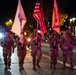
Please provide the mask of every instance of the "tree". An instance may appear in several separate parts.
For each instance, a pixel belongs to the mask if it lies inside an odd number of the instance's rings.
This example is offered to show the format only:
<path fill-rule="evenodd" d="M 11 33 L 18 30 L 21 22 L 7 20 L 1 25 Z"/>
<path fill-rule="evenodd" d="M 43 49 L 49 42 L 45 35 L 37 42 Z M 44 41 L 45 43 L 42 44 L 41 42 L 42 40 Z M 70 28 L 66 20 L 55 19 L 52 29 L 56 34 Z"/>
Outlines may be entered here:
<path fill-rule="evenodd" d="M 65 22 L 66 24 L 66 20 L 68 19 L 68 14 L 66 13 L 67 14 L 61 13 L 60 14 L 60 25 L 63 26 L 64 24 Z"/>

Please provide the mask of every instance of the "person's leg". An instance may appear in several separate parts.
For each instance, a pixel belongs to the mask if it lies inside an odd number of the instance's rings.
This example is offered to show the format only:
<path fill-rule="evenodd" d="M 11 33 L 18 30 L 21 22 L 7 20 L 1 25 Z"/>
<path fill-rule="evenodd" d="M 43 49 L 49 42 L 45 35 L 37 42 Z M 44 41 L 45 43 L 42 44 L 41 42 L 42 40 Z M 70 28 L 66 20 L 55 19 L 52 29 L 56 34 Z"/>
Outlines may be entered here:
<path fill-rule="evenodd" d="M 23 53 L 22 60 L 21 69 L 24 69 L 23 64 L 24 64 L 24 60 L 26 55 L 27 54 Z"/>
<path fill-rule="evenodd" d="M 65 69 L 65 64 L 67 60 L 67 52 L 63 51 L 63 69 Z"/>
<path fill-rule="evenodd" d="M 36 58 L 37 50 L 35 49 L 34 48 L 31 52 L 32 58 L 33 70 L 37 71 L 36 70 Z"/>
<path fill-rule="evenodd" d="M 55 54 L 53 61 L 54 69 L 56 69 L 57 60 L 57 56 Z"/>
<path fill-rule="evenodd" d="M 7 70 L 7 55 L 4 51 L 3 54 L 4 60 L 5 70 Z"/>
<path fill-rule="evenodd" d="M 40 67 L 40 65 L 39 64 L 41 60 L 42 55 L 42 51 L 40 50 L 38 50 L 37 53 L 37 64 L 36 64 L 39 69 Z"/>
<path fill-rule="evenodd" d="M 73 62 L 73 54 L 72 50 L 69 50 L 68 54 L 69 56 L 70 64 L 70 68 L 73 68 L 74 67 Z"/>
<path fill-rule="evenodd" d="M 53 61 L 52 53 L 51 49 L 49 53 L 50 59 L 50 67 L 51 69 L 53 65 L 52 62 L 53 62 L 52 59 Z"/>
<path fill-rule="evenodd" d="M 21 71 L 23 64 L 22 66 L 23 63 L 22 59 L 23 61 L 22 56 L 19 56 L 19 60 L 18 58 L 19 62 L 19 68 Z"/>
<path fill-rule="evenodd" d="M 7 60 L 8 68 L 8 69 L 12 69 L 10 68 L 11 64 L 11 52 L 9 53 L 8 54 L 7 58 L 8 62 Z"/>
<path fill-rule="evenodd" d="M 36 70 L 36 55 L 34 55 L 33 58 L 33 70 Z"/>

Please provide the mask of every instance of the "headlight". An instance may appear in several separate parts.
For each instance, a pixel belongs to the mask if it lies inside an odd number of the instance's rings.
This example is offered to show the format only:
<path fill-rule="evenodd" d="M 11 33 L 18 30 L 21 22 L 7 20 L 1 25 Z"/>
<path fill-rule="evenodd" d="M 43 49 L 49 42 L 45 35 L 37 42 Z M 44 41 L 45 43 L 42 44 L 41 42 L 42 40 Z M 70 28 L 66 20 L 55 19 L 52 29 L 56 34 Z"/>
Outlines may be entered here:
<path fill-rule="evenodd" d="M 0 34 L 0 38 L 3 38 L 3 34 L 1 32 Z"/>

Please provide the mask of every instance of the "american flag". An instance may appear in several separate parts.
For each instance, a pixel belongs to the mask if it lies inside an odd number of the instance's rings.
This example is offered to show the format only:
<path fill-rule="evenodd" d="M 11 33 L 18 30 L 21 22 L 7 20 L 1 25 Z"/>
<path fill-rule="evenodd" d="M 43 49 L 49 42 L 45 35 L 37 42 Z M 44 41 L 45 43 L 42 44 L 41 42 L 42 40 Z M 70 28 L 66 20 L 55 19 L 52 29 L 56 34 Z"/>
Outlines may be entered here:
<path fill-rule="evenodd" d="M 40 0 L 37 0 L 37 2 L 35 6 L 33 16 L 39 24 L 40 25 L 41 35 L 42 33 L 42 38 L 44 38 L 44 34 L 45 34 L 47 30 L 44 22 L 42 10 Z"/>

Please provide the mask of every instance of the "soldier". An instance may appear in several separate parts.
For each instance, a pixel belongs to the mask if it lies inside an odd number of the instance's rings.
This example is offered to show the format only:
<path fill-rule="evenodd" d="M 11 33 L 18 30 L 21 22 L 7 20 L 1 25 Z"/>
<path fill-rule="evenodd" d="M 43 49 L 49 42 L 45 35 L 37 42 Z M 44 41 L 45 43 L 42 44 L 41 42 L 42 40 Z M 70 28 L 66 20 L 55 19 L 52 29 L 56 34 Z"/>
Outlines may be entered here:
<path fill-rule="evenodd" d="M 19 41 L 19 37 L 17 40 L 17 52 L 19 63 L 19 70 L 24 69 L 23 67 L 24 61 L 26 54 L 26 42 L 24 38 L 24 43 L 23 44 Z"/>
<path fill-rule="evenodd" d="M 57 39 L 58 40 L 56 36 L 56 34 L 54 38 L 52 34 L 48 39 L 48 41 L 50 45 L 50 68 L 54 67 L 52 68 L 56 69 L 57 60 L 58 54 L 58 48 L 57 41 L 58 43 Z M 55 41 L 55 45 L 54 43 Z"/>
<path fill-rule="evenodd" d="M 31 47 L 32 49 L 31 54 L 33 58 L 33 70 L 36 70 L 36 65 L 39 69 L 40 67 L 40 65 L 39 65 L 41 58 L 42 54 L 41 45 L 41 34 L 37 34 L 39 35 L 33 39 L 31 43 Z M 37 63 L 36 60 L 36 56 L 37 58 Z"/>
<path fill-rule="evenodd" d="M 65 63 L 67 62 L 67 58 L 69 58 L 70 62 L 70 68 L 73 68 L 74 64 L 73 66 L 73 50 L 74 38 L 71 34 L 69 30 L 70 29 L 66 30 L 64 35 L 61 37 L 60 42 L 60 47 L 63 52 L 63 69 L 65 69 Z"/>
<path fill-rule="evenodd" d="M 11 54 L 14 53 L 14 43 L 13 39 L 10 35 L 10 31 L 7 30 L 6 33 L 5 37 L 4 35 L 3 44 L 3 54 L 5 67 L 5 70 L 10 69 L 12 68 L 10 68 L 11 64 Z"/>
<path fill-rule="evenodd" d="M 38 39 L 37 37 L 38 42 L 37 40 L 38 45 L 37 52 L 37 64 L 36 64 L 39 69 L 40 67 L 40 65 L 39 64 L 41 60 L 42 55 L 41 42 L 41 35 L 42 34 L 38 33 Z"/>

